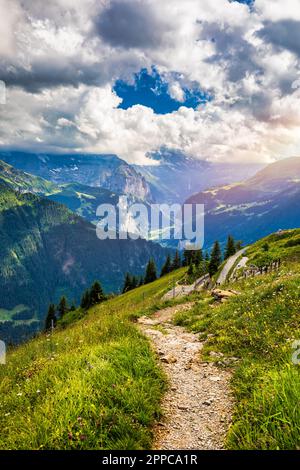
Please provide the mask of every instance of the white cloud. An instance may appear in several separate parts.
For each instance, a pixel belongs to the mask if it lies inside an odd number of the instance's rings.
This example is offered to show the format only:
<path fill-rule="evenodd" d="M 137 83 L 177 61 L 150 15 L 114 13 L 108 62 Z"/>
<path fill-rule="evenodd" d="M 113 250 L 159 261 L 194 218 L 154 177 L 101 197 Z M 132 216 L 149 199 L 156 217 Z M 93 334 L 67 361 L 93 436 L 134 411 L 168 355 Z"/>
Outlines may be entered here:
<path fill-rule="evenodd" d="M 114 153 L 129 161 L 144 162 L 148 153 L 163 146 L 181 150 L 194 157 L 220 160 L 265 161 L 299 151 L 300 97 L 292 87 L 299 71 L 299 59 L 291 47 L 278 49 L 258 33 L 264 26 L 266 21 L 300 20 L 299 0 L 274 0 L 271 8 L 269 0 L 256 0 L 254 13 L 246 5 L 225 0 L 172 0 L 165 2 L 158 0 L 80 0 L 54 0 L 50 2 L 25 0 L 0 0 L 0 69 L 9 82 L 22 88 L 8 88 L 7 105 L 0 107 L 1 128 L 0 141 L 1 145 L 47 150 L 66 151 L 72 149 L 85 152 Z M 165 115 L 156 115 L 152 109 L 139 105 L 126 110 L 117 108 L 122 100 L 111 91 L 114 81 L 119 78 L 131 80 L 135 72 L 153 65 L 162 73 L 171 97 L 182 103 L 185 99 L 184 89 L 193 83 L 213 94 L 213 102 L 194 110 L 181 107 L 178 111 Z M 108 27 L 103 33 L 101 17 L 106 10 L 106 19 L 118 25 L 112 36 Z M 133 35 L 130 20 L 135 4 L 139 6 L 134 18 L 141 23 Z M 125 12 L 129 29 L 119 24 L 118 8 Z M 143 5 L 149 14 L 143 15 Z"/>

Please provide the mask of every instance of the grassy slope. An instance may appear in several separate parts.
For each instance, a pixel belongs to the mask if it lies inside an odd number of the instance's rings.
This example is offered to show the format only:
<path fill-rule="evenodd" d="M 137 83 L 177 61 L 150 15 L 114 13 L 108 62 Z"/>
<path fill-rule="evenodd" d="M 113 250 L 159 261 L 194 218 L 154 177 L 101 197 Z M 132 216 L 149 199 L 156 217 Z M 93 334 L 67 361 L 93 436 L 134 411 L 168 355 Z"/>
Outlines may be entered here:
<path fill-rule="evenodd" d="M 164 293 L 169 289 L 170 283 L 183 275 L 184 270 L 179 270 L 149 285 L 142 287 L 104 303 L 90 310 L 86 316 L 62 330 L 56 330 L 52 337 L 43 335 L 11 351 L 8 355 L 7 366 L 0 366 L 0 448 L 5 449 L 134 449 L 149 448 L 151 441 L 151 425 L 159 413 L 159 401 L 165 386 L 164 378 L 157 366 L 147 340 L 139 333 L 131 319 L 147 311 L 151 311 Z"/>
<path fill-rule="evenodd" d="M 248 250 L 249 259 L 254 262 L 266 256 L 263 246 L 267 240 L 269 244 L 268 259 L 281 257 L 283 262 L 279 272 L 265 275 L 237 282 L 231 286 L 242 294 L 222 304 L 215 304 L 209 296 L 203 296 L 192 311 L 179 313 L 174 321 L 195 332 L 199 332 L 202 338 L 207 340 L 202 354 L 206 359 L 230 363 L 230 358 L 235 357 L 240 359 L 234 369 L 232 385 L 237 404 L 235 410 L 234 420 L 227 439 L 227 447 L 233 449 L 294 449 L 300 447 L 300 411 L 299 407 L 300 385 L 300 367 L 292 362 L 292 344 L 294 339 L 300 339 L 299 313 L 300 309 L 300 230 L 294 230 L 278 236 L 274 235 L 256 243 Z M 221 359 L 210 355 L 211 351 L 222 353 Z"/>

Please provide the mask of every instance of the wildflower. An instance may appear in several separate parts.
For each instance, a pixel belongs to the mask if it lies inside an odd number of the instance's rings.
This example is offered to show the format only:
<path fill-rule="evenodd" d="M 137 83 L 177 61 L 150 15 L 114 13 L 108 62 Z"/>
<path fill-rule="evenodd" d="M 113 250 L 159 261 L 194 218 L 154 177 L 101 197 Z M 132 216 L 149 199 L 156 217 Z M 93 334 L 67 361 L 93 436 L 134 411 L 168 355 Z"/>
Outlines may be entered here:
<path fill-rule="evenodd" d="M 22 396 L 23 394 L 24 393 L 20 392 L 16 395 L 18 396 Z"/>
<path fill-rule="evenodd" d="M 70 431 L 68 434 L 68 439 L 71 440 L 73 439 L 73 435 Z"/>
<path fill-rule="evenodd" d="M 36 392 L 37 394 L 41 393 L 40 389 L 39 388 Z"/>
<path fill-rule="evenodd" d="M 87 440 L 86 439 L 86 436 L 82 434 L 80 436 L 80 440 L 83 441 Z"/>

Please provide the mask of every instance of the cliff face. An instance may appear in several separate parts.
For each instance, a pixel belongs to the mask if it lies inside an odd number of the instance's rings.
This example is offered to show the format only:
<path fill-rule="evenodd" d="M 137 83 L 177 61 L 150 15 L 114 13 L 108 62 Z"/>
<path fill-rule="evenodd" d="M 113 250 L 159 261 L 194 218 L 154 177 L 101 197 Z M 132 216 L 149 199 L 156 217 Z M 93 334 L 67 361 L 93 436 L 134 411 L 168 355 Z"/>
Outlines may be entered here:
<path fill-rule="evenodd" d="M 101 187 L 120 194 L 134 195 L 137 199 L 150 201 L 152 198 L 150 188 L 144 177 L 133 167 L 114 155 L 77 155 L 72 154 L 68 155 L 45 154 L 41 155 L 19 152 L 1 152 L 0 158 L 14 167 L 18 169 L 41 177 L 51 181 L 57 184 L 62 184 L 70 182 L 74 182 L 94 187 Z"/>

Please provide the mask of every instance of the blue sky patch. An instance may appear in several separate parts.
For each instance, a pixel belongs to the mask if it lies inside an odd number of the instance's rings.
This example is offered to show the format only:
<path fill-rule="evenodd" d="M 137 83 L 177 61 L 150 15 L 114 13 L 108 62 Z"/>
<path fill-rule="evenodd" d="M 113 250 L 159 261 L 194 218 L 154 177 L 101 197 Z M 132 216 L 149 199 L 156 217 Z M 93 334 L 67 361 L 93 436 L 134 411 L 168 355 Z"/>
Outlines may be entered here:
<path fill-rule="evenodd" d="M 182 87 L 185 97 L 184 101 L 182 102 L 172 98 L 169 93 L 168 84 L 160 75 L 153 66 L 150 74 L 146 69 L 142 69 L 139 73 L 135 74 L 134 83 L 130 84 L 119 79 L 115 83 L 114 90 L 119 97 L 123 99 L 123 101 L 118 108 L 127 109 L 137 104 L 152 108 L 156 114 L 166 114 L 177 110 L 182 106 L 195 109 L 200 103 L 205 103 L 211 99 L 209 95 L 195 86 L 188 87 Z M 176 73 L 173 78 L 176 80 Z"/>
<path fill-rule="evenodd" d="M 234 1 L 240 3 L 249 5 L 249 7 L 253 7 L 255 2 L 255 0 L 231 0 L 229 1 Z"/>

